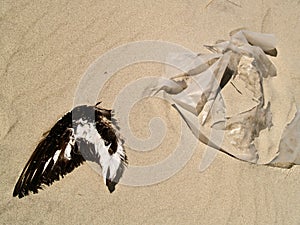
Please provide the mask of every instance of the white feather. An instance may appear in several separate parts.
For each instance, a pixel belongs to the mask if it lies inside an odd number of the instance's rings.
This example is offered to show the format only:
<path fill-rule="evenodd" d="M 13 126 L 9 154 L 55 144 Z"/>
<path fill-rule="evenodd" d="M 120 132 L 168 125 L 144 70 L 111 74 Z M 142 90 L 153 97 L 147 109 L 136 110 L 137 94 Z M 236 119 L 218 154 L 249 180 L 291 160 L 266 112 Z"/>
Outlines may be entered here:
<path fill-rule="evenodd" d="M 60 154 L 61 150 L 57 150 L 52 158 L 49 159 L 48 160 L 45 164 L 44 166 L 43 173 L 45 171 L 51 160 L 52 159 L 54 160 L 54 164 L 55 164 Z"/>
<path fill-rule="evenodd" d="M 112 181 L 116 178 L 117 172 L 122 162 L 121 158 L 125 158 L 125 154 L 122 146 L 120 140 L 118 143 L 117 152 L 111 155 L 109 153 L 110 144 L 106 146 L 104 141 L 100 134 L 98 132 L 94 124 L 95 123 L 90 123 L 81 119 L 78 121 L 78 125 L 76 131 L 76 135 L 75 133 L 76 138 L 83 138 L 87 141 L 93 144 L 94 144 L 95 148 L 96 154 L 100 156 L 100 159 L 98 163 L 99 163 L 102 169 L 102 175 L 105 183 L 106 183 L 106 179 L 108 179 Z"/>

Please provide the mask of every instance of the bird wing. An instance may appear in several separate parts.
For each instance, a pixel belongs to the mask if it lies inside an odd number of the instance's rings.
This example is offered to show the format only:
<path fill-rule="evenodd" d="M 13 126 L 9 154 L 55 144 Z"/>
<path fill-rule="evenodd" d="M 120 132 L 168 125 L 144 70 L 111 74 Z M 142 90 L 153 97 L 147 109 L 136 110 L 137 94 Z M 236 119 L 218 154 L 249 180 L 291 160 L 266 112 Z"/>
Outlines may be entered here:
<path fill-rule="evenodd" d="M 56 180 L 58 180 L 65 175 L 73 170 L 85 161 L 79 150 L 78 144 L 75 140 L 74 131 L 72 127 L 72 116 L 71 112 L 69 112 L 63 116 L 44 137 L 40 142 L 31 156 L 17 182 L 12 195 L 21 198 L 29 194 L 29 192 L 37 193 L 38 189 L 42 189 L 43 184 L 50 185 Z"/>
<path fill-rule="evenodd" d="M 80 138 L 80 137 L 84 137 L 85 141 L 80 143 L 86 143 L 87 140 L 90 143 L 95 143 L 89 147 L 91 148 L 80 148 L 82 154 L 86 160 L 91 161 L 95 161 L 101 166 L 102 170 L 101 172 L 104 179 L 104 182 L 110 192 L 113 192 L 117 183 L 118 183 L 124 172 L 125 168 L 127 164 L 127 158 L 126 153 L 123 146 L 123 141 L 118 132 L 119 128 L 117 125 L 115 120 L 111 111 L 103 108 L 97 107 L 98 103 L 93 109 L 93 113 L 89 112 L 90 108 L 83 108 L 87 112 L 83 113 L 86 115 L 93 114 L 94 123 L 91 124 L 92 121 L 87 121 L 90 119 L 86 118 L 88 120 L 80 124 L 78 124 L 77 129 L 76 136 Z M 74 109 L 75 114 L 82 115 L 82 108 L 78 108 L 79 110 Z M 81 134 L 84 133 L 90 133 L 89 137 Z M 82 130 L 78 128 L 83 128 Z M 82 132 L 84 130 L 87 132 Z"/>
<path fill-rule="evenodd" d="M 59 179 L 72 171 L 86 160 L 95 162 L 100 164 L 104 172 L 103 177 L 108 177 L 105 182 L 110 192 L 113 191 L 123 173 L 127 160 L 126 154 L 123 147 L 123 142 L 117 134 L 117 129 L 112 122 L 114 122 L 110 111 L 96 106 L 100 103 L 95 106 L 90 106 L 84 105 L 75 107 L 72 111 L 64 115 L 52 128 L 48 133 L 44 134 L 44 138 L 40 142 L 31 156 L 20 176 L 16 184 L 12 195 L 21 198 L 29 194 L 29 192 L 37 193 L 38 189 L 42 189 L 44 185 L 51 185 L 54 181 Z"/>

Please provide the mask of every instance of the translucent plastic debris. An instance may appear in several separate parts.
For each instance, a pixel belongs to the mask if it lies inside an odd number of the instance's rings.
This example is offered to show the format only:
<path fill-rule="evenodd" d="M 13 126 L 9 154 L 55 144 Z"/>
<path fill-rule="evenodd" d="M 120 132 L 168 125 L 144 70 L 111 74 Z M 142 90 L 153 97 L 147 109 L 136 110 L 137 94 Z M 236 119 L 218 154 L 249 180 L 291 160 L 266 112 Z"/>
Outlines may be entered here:
<path fill-rule="evenodd" d="M 276 156 L 269 164 L 269 165 L 274 166 L 288 168 L 292 167 L 294 165 L 299 165 L 300 163 L 300 114 L 299 110 L 298 110 L 293 120 L 288 124 L 283 132 L 280 142 L 278 151 Z"/>
<path fill-rule="evenodd" d="M 291 132 L 299 137 L 299 118 L 296 125 L 289 125 L 280 144 L 277 155 L 271 163 L 263 163 L 257 162 L 260 156 L 256 144 L 256 140 L 260 138 L 260 132 L 264 130 L 270 130 L 273 125 L 272 121 L 271 100 L 265 98 L 264 87 L 264 82 L 277 75 L 276 69 L 269 57 L 277 55 L 275 35 L 258 33 L 245 30 L 232 31 L 230 41 L 219 41 L 213 45 L 205 45 L 212 54 L 198 54 L 190 64 L 186 73 L 166 79 L 161 79 L 152 90 L 155 94 L 161 91 L 173 104 L 196 138 L 208 146 L 207 152 L 213 148 L 239 160 L 260 164 L 284 167 L 300 163 L 299 142 L 296 136 L 292 141 L 286 137 Z M 204 154 L 201 170 L 207 168 L 218 151 Z"/>

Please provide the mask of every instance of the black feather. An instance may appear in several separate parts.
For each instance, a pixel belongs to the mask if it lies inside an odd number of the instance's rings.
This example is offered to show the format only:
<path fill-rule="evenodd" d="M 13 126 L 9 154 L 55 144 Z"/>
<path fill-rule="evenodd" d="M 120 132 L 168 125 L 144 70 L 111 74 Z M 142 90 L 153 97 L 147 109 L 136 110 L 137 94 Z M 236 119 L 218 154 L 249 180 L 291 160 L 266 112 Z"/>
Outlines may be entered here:
<path fill-rule="evenodd" d="M 113 128 L 110 125 L 112 118 L 112 111 L 97 107 L 98 103 L 94 106 L 88 106 L 84 105 L 76 107 L 70 112 L 66 113 L 52 128 L 50 131 L 45 133 L 43 138 L 37 146 L 22 172 L 16 184 L 12 195 L 21 198 L 29 194 L 29 192 L 37 193 L 38 189 L 42 189 L 43 185 L 51 185 L 54 181 L 58 180 L 62 177 L 71 172 L 77 167 L 81 165 L 86 160 L 99 162 L 100 156 L 95 153 L 95 146 L 84 139 L 78 138 L 71 147 L 70 159 L 66 159 L 64 156 L 64 152 L 71 138 L 73 138 L 73 128 L 76 133 L 76 123 L 81 119 L 95 124 L 97 130 L 103 139 L 106 145 L 110 145 L 109 153 L 112 154 L 117 151 L 118 143 L 118 139 Z M 58 150 L 62 150 L 61 151 L 56 161 L 53 159 Z M 128 161 L 126 156 L 121 159 L 125 163 Z"/>

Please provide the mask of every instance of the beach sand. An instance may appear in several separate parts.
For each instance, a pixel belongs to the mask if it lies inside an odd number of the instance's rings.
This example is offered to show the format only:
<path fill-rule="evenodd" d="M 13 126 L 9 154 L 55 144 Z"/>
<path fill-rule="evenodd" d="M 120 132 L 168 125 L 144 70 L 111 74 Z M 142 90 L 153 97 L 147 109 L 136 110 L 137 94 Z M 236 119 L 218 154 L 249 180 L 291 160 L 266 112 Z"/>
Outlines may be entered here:
<path fill-rule="evenodd" d="M 280 138 L 283 127 L 294 115 L 288 115 L 294 100 L 300 105 L 299 53 L 300 49 L 300 2 L 292 0 L 286 1 L 275 0 L 254 1 L 224 0 L 188 1 L 158 3 L 145 1 L 45 1 L 2 1 L 0 9 L 1 44 L 0 125 L 0 224 L 264 224 L 300 224 L 300 166 L 294 166 L 290 170 L 253 165 L 235 160 L 223 154 L 218 154 L 211 166 L 203 172 L 199 173 L 199 165 L 206 146 L 198 142 L 190 159 L 177 173 L 165 180 L 152 185 L 136 187 L 126 184 L 118 184 L 114 193 L 110 194 L 103 183 L 103 179 L 87 164 L 82 165 L 60 181 L 34 195 L 30 195 L 21 199 L 11 197 L 13 188 L 22 170 L 44 132 L 50 129 L 61 116 L 73 107 L 74 97 L 81 79 L 88 68 L 97 58 L 114 48 L 133 41 L 158 40 L 175 43 L 196 52 L 207 52 L 203 44 L 211 44 L 220 39 L 227 40 L 229 32 L 238 28 L 244 27 L 252 31 L 276 34 L 277 40 L 278 57 L 271 59 L 277 67 L 278 76 L 272 79 L 272 88 L 274 102 L 272 110 L 276 111 L 273 134 Z M 168 157 L 177 145 L 180 134 L 180 117 L 172 107 L 160 99 L 145 99 L 133 106 L 129 117 L 133 133 L 139 138 L 147 139 L 150 134 L 148 124 L 152 117 L 160 116 L 165 122 L 166 135 L 159 146 L 148 152 L 136 152 L 129 146 L 125 146 L 129 159 L 129 164 L 143 166 L 157 163 Z M 159 76 L 165 72 L 166 66 L 156 63 L 140 63 L 125 68 L 114 74 L 101 91 L 98 99 L 107 108 L 112 107 L 121 90 L 130 83 L 144 77 Z M 111 64 L 106 65 L 108 71 L 115 61 L 111 58 Z"/>

